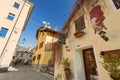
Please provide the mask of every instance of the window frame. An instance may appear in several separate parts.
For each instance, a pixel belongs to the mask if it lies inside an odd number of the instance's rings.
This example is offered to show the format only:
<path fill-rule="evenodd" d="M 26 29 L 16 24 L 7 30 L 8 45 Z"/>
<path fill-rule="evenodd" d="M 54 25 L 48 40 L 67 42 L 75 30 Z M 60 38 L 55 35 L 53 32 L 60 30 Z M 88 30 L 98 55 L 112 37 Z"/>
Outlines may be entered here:
<path fill-rule="evenodd" d="M 22 52 L 20 57 L 23 57 L 24 54 Z"/>
<path fill-rule="evenodd" d="M 11 13 L 9 13 L 7 17 L 7 19 L 13 21 L 15 17 L 15 14 Z"/>
<path fill-rule="evenodd" d="M 44 42 L 42 41 L 39 45 L 39 49 L 43 47 Z"/>
<path fill-rule="evenodd" d="M 17 9 L 19 9 L 20 5 L 18 2 L 14 2 L 14 3 L 13 7 Z"/>
<path fill-rule="evenodd" d="M 52 43 L 48 43 L 46 44 L 45 45 L 45 51 L 52 51 Z"/>
<path fill-rule="evenodd" d="M 85 29 L 85 24 L 84 15 L 80 16 L 75 22 L 75 33 L 81 32 L 81 31 Z"/>
<path fill-rule="evenodd" d="M 0 37 L 6 37 L 8 30 L 7 28 L 1 27 L 0 30 Z M 5 30 L 5 32 L 2 31 Z M 2 33 L 3 33 L 3 34 L 2 35 Z"/>
<path fill-rule="evenodd" d="M 37 60 L 40 60 L 41 59 L 41 55 L 40 53 L 37 57 Z"/>

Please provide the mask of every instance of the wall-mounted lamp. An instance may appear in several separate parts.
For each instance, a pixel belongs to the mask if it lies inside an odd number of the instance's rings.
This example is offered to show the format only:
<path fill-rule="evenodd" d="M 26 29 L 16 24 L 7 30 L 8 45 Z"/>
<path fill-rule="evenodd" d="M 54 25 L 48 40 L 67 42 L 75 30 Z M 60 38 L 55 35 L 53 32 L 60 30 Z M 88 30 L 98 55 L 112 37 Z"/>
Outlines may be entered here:
<path fill-rule="evenodd" d="M 102 30 L 99 34 L 101 38 L 102 38 L 106 41 L 108 41 L 108 37 L 106 37 L 106 32 L 103 31 Z"/>
<path fill-rule="evenodd" d="M 70 52 L 70 50 L 68 46 L 65 46 L 66 50 L 66 51 Z"/>
<path fill-rule="evenodd" d="M 70 52 L 70 49 L 67 49 L 65 50 Z"/>

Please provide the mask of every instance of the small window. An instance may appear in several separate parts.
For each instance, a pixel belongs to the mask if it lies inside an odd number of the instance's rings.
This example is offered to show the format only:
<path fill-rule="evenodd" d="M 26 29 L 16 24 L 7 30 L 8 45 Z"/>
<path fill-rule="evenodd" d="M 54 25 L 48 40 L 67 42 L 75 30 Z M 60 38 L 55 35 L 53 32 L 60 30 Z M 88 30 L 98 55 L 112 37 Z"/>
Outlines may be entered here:
<path fill-rule="evenodd" d="M 120 7 L 120 0 L 112 0 L 116 8 L 119 9 Z"/>
<path fill-rule="evenodd" d="M 8 29 L 1 27 L 0 30 L 0 37 L 5 37 L 8 31 Z"/>
<path fill-rule="evenodd" d="M 30 58 L 32 58 L 32 55 L 30 55 Z"/>
<path fill-rule="evenodd" d="M 18 9 L 20 5 L 20 3 L 19 5 L 16 1 L 13 6 Z"/>
<path fill-rule="evenodd" d="M 52 51 L 52 43 L 47 43 L 45 46 L 45 51 Z"/>
<path fill-rule="evenodd" d="M 7 19 L 11 20 L 12 22 L 15 16 L 14 14 L 10 13 L 9 13 L 7 17 Z"/>
<path fill-rule="evenodd" d="M 23 53 L 21 53 L 21 57 L 23 57 Z"/>
<path fill-rule="evenodd" d="M 75 27 L 76 33 L 82 31 L 84 29 L 85 29 L 84 16 L 83 14 L 82 16 L 78 18 L 75 22 Z"/>
<path fill-rule="evenodd" d="M 40 60 L 41 58 L 41 54 L 37 56 L 37 60 Z"/>
<path fill-rule="evenodd" d="M 39 49 L 43 47 L 43 43 L 45 42 L 41 42 L 39 46 Z"/>

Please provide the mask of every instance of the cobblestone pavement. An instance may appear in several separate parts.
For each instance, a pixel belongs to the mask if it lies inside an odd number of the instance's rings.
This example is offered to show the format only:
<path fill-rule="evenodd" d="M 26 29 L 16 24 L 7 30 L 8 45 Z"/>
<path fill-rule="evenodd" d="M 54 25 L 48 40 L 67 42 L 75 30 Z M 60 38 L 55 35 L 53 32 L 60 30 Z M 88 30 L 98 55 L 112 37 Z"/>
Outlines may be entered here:
<path fill-rule="evenodd" d="M 0 80 L 53 80 L 53 76 L 45 73 L 39 72 L 38 72 L 34 70 L 33 69 L 31 66 L 18 66 L 15 68 L 19 70 L 17 71 L 11 71 L 3 73 L 0 73 Z"/>

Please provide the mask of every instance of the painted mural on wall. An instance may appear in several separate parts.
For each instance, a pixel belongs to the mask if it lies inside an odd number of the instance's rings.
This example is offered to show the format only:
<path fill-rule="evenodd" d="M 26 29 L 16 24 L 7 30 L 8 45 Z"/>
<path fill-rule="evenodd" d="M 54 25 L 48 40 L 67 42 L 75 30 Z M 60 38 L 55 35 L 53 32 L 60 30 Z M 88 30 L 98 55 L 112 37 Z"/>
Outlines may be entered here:
<path fill-rule="evenodd" d="M 105 17 L 100 5 L 97 5 L 96 4 L 92 5 L 93 8 L 92 9 L 89 14 L 90 14 L 91 23 L 92 23 L 94 30 L 95 35 L 97 32 L 101 37 L 102 38 L 106 41 L 108 41 L 108 37 L 106 37 L 106 32 L 102 30 L 105 29 L 106 30 L 107 29 L 104 24 L 103 22 L 105 19 Z"/>

